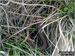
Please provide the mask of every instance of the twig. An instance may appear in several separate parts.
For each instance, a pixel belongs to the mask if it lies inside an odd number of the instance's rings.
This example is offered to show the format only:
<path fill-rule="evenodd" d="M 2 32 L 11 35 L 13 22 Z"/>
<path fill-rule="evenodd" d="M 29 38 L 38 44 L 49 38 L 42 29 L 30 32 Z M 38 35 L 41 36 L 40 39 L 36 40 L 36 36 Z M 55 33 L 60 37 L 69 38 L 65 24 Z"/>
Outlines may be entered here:
<path fill-rule="evenodd" d="M 51 7 L 55 8 L 56 7 L 52 6 L 44 4 L 27 4 L 23 3 L 25 4 L 17 2 L 10 0 L 10 2 L 17 4 L 23 5 L 32 6 L 42 6 Z"/>
<path fill-rule="evenodd" d="M 28 16 L 38 18 L 46 18 L 44 17 L 32 15 L 22 14 L 10 11 L 7 12 L 9 13 L 18 14 L 19 15 Z"/>
<path fill-rule="evenodd" d="M 18 31 L 6 39 L 4 41 L 11 38 L 17 34 L 21 32 L 26 29 L 27 29 L 33 25 L 38 24 L 43 22 L 41 21 L 39 22 L 33 23 L 28 26 L 24 28 L 19 31 Z"/>
<path fill-rule="evenodd" d="M 8 15 L 5 9 L 1 6 L 0 6 L 4 11 L 5 12 L 7 21 L 8 31 L 9 33 L 9 24 Z"/>

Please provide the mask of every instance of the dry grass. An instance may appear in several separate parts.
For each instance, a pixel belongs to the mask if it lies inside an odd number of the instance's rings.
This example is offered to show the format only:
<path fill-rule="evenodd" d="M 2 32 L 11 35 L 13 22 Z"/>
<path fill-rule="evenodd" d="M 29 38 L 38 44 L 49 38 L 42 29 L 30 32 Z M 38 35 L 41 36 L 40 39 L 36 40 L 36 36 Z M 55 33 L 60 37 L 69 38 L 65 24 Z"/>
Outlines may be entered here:
<path fill-rule="evenodd" d="M 35 0 L 37 1 L 30 0 L 24 1 L 26 0 L 1 0 L 0 3 L 0 50 L 3 54 L 4 53 L 3 51 L 7 52 L 9 56 L 11 55 L 14 56 L 39 56 L 37 55 L 42 56 L 48 55 L 48 56 L 52 55 L 50 56 L 56 56 L 54 55 L 58 56 L 58 52 L 61 50 L 64 51 L 62 50 L 69 51 L 74 51 L 73 37 L 74 39 L 75 37 L 75 22 L 74 24 L 75 20 L 75 19 L 72 19 L 69 15 L 65 15 L 61 16 L 64 12 L 59 12 L 59 10 L 57 9 L 61 8 L 61 6 L 63 2 L 59 1 L 59 3 L 57 2 L 49 1 L 37 0 L 39 1 Z M 35 39 L 39 37 L 38 34 L 39 32 L 36 33 L 35 31 L 39 31 L 41 30 L 37 30 L 37 26 L 43 26 L 41 27 L 43 32 L 46 37 L 47 43 L 48 43 L 48 47 L 47 48 L 43 50 L 39 50 L 35 48 L 27 41 L 28 37 L 26 36 L 29 36 L 33 38 L 34 41 Z M 29 34 L 27 34 L 27 29 L 29 29 Z M 33 33 L 34 35 L 31 34 Z M 37 34 L 34 34 L 35 33 Z"/>

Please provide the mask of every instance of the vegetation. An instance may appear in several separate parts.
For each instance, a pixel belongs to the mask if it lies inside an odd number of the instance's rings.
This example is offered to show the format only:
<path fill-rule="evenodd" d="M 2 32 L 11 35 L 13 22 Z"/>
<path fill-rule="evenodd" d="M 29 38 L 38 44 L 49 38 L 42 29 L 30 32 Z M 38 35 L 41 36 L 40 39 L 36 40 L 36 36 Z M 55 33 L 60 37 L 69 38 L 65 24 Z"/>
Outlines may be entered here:
<path fill-rule="evenodd" d="M 75 17 L 74 15 L 75 9 L 74 5 L 75 3 L 74 1 L 66 0 L 65 1 L 59 0 L 26 0 L 28 1 L 24 0 L 0 0 L 0 53 L 1 53 L 5 52 L 5 55 L 10 56 L 46 56 L 44 55 L 51 56 L 49 55 L 54 56 L 56 55 L 57 56 L 58 52 L 62 50 L 63 52 L 63 50 L 68 51 L 74 51 L 75 45 Z M 38 46 L 40 47 L 44 44 L 47 45 L 44 49 L 37 48 Z M 45 37 L 45 41 L 43 43 L 43 41 Z M 44 37 L 43 39 L 42 37 L 43 35 Z M 42 38 L 42 40 L 40 39 Z M 46 44 L 45 43 L 46 40 Z M 32 44 L 33 43 L 35 44 Z"/>

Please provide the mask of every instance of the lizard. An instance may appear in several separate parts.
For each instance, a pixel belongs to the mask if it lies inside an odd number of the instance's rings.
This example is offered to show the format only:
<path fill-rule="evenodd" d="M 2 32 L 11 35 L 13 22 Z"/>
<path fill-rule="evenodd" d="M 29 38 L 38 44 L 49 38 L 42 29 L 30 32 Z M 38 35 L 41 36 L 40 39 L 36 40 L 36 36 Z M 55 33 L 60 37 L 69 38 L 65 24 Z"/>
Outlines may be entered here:
<path fill-rule="evenodd" d="M 27 41 L 33 46 L 37 49 L 42 50 L 46 49 L 47 45 L 47 42 L 45 38 L 44 34 L 42 30 L 42 27 L 40 25 L 38 28 L 38 33 L 40 37 L 40 41 L 42 41 L 42 45 L 40 46 L 37 45 L 34 40 L 33 41 L 29 35 Z M 28 29 L 28 31 L 29 31 L 29 30 Z"/>

